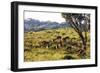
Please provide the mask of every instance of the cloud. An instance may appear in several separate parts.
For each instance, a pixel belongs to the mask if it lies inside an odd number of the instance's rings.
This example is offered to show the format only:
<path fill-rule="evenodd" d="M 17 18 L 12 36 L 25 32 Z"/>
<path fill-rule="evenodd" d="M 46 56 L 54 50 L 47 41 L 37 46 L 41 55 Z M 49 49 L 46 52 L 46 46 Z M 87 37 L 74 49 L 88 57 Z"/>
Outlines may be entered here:
<path fill-rule="evenodd" d="M 32 18 L 32 19 L 36 19 L 42 21 L 48 21 L 57 22 L 62 23 L 60 22 L 65 22 L 64 18 L 62 18 L 61 13 L 57 13 L 45 12 L 31 12 L 25 11 L 25 13 L 24 14 L 26 15 L 24 15 L 25 19 Z"/>

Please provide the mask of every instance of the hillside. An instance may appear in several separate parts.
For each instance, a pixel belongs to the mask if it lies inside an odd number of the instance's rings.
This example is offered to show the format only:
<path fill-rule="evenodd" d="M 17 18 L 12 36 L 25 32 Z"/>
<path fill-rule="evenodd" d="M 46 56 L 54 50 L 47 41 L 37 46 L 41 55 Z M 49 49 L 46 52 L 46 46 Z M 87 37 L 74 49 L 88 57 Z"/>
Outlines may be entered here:
<path fill-rule="evenodd" d="M 46 30 L 35 32 L 34 31 L 26 32 L 24 34 L 24 51 L 25 49 L 24 57 L 24 61 L 40 61 L 55 60 L 74 59 L 82 59 L 85 57 L 79 56 L 77 51 L 82 48 L 82 43 L 77 33 L 71 28 L 60 28 L 58 29 Z M 90 57 L 90 35 L 88 31 L 88 35 L 87 50 L 87 57 L 85 59 L 91 58 Z M 60 39 L 60 44 L 59 42 Z"/>

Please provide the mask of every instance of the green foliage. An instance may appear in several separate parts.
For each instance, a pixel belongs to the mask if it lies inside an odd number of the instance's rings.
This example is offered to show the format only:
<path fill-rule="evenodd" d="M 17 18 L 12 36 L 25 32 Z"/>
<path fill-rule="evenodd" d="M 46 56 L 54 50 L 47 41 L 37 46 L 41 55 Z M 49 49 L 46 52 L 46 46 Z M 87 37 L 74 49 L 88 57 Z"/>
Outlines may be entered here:
<path fill-rule="evenodd" d="M 36 32 L 25 32 L 24 35 L 24 51 L 25 49 L 24 54 L 24 61 L 30 62 L 31 61 L 40 61 L 55 60 L 74 59 L 82 59 L 82 57 L 80 56 L 78 56 L 78 52 L 77 51 L 82 48 L 82 43 L 80 39 L 78 34 L 71 28 L 60 28 L 58 29 L 47 30 Z M 88 48 L 86 52 L 87 53 L 86 55 L 86 59 L 89 59 L 90 57 L 90 40 L 89 42 L 90 37 L 90 33 L 88 31 L 87 34 L 88 32 L 88 37 L 87 48 Z M 61 43 L 60 45 L 58 40 L 54 41 L 54 39 L 55 39 L 59 36 L 61 37 L 60 41 L 61 39 Z M 68 38 L 67 41 L 63 41 L 63 40 L 66 36 Z M 70 47 L 69 49 L 67 48 Z"/>

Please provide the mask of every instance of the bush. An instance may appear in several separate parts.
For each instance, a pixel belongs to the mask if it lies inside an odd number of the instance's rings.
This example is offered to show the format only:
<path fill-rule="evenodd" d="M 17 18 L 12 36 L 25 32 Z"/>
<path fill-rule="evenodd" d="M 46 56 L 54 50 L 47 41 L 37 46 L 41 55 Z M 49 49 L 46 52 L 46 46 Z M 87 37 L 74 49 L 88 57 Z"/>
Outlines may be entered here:
<path fill-rule="evenodd" d="M 80 59 L 79 55 L 78 57 L 77 54 L 66 54 L 63 59 L 71 60 L 72 59 Z"/>

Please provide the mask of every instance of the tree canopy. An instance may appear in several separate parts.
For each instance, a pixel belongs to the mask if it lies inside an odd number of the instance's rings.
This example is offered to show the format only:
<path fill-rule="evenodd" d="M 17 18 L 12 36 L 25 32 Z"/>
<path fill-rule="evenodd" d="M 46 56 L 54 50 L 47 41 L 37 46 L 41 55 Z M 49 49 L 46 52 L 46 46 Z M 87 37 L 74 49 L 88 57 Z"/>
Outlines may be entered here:
<path fill-rule="evenodd" d="M 82 41 L 82 46 L 83 46 L 81 51 L 79 52 L 82 54 L 84 54 L 86 49 L 87 35 L 87 31 L 91 30 L 90 29 L 90 14 L 80 13 L 62 13 L 62 17 L 67 21 L 65 22 L 68 22 L 71 27 L 77 32 L 80 37 Z M 84 35 L 83 33 L 84 31 Z"/>

